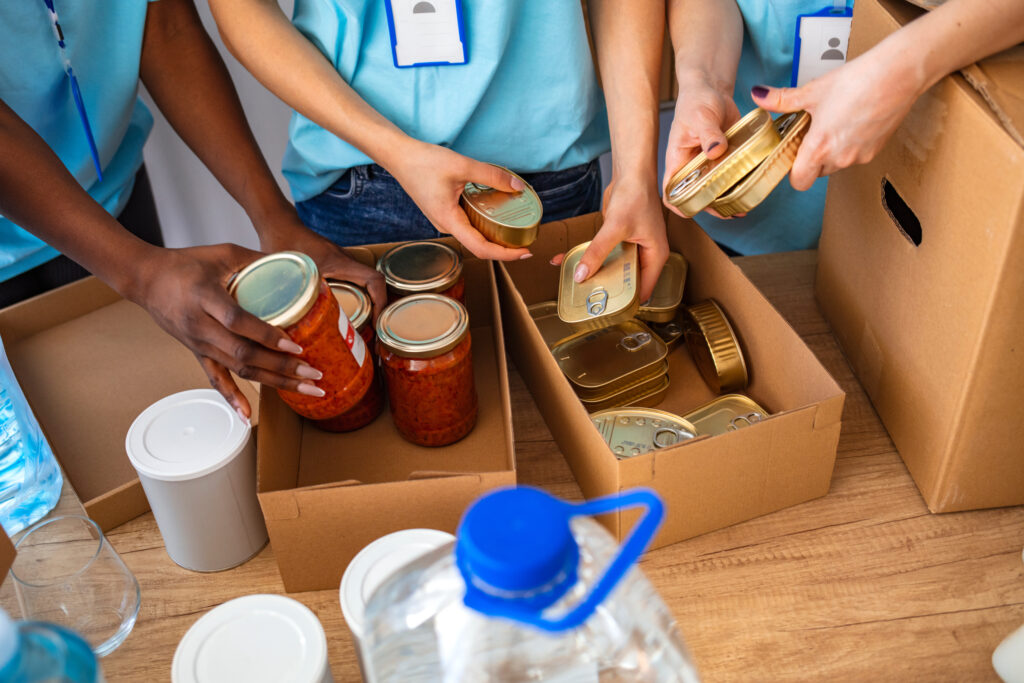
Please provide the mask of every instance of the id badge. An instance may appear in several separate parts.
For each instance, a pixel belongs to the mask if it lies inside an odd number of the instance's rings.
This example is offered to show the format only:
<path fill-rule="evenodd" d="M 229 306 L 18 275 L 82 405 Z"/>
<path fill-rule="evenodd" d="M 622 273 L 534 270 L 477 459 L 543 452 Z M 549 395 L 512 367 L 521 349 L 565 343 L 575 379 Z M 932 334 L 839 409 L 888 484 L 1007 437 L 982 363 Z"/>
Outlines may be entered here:
<path fill-rule="evenodd" d="M 852 7 L 844 4 L 846 0 L 839 0 L 835 4 L 812 14 L 801 15 L 797 17 L 791 86 L 799 87 L 845 64 L 852 16 Z"/>
<path fill-rule="evenodd" d="M 464 38 L 461 0 L 385 0 L 394 63 L 397 68 L 464 64 L 468 62 Z"/>

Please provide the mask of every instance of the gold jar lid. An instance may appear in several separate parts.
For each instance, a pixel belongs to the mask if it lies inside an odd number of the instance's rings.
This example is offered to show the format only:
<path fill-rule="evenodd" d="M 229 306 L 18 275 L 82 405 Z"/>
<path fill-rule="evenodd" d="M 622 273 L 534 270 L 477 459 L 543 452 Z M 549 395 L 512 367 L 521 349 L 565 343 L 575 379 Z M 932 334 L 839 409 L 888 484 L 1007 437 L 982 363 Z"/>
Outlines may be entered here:
<path fill-rule="evenodd" d="M 606 398 L 595 400 L 580 399 L 581 403 L 588 412 L 593 413 L 605 410 L 627 406 L 644 407 L 652 407 L 657 405 L 665 398 L 670 382 L 668 375 L 660 375 L 638 386 L 629 388 Z"/>
<path fill-rule="evenodd" d="M 698 432 L 689 421 L 677 415 L 657 409 L 631 406 L 600 411 L 591 416 L 592 421 L 614 455 L 620 459 L 634 457 L 656 450 L 673 446 L 696 437 Z"/>
<path fill-rule="evenodd" d="M 670 252 L 669 257 L 660 275 L 649 300 L 640 306 L 635 317 L 648 322 L 666 323 L 673 319 L 682 301 L 687 273 L 687 263 L 681 254 L 674 252 Z"/>
<path fill-rule="evenodd" d="M 243 309 L 267 323 L 280 328 L 287 328 L 301 320 L 313 306 L 317 298 L 321 281 L 316 264 L 309 256 L 299 252 L 286 251 L 267 255 L 253 262 L 234 275 L 228 286 L 228 291 Z"/>
<path fill-rule="evenodd" d="M 794 162 L 801 142 L 809 127 L 810 115 L 805 111 L 784 114 L 774 121 L 774 125 L 781 138 L 781 142 L 760 164 L 738 183 L 710 204 L 723 218 L 751 210 L 761 203 L 785 177 L 789 172 Z"/>
<path fill-rule="evenodd" d="M 372 303 L 369 297 L 363 289 L 351 283 L 338 281 L 329 281 L 328 283 L 342 311 L 350 322 L 354 329 L 359 330 L 369 321 L 372 311 Z"/>
<path fill-rule="evenodd" d="M 708 386 L 716 393 L 736 391 L 746 387 L 748 380 L 747 368 L 738 339 L 724 312 L 714 300 L 708 300 L 688 307 L 686 311 L 691 324 L 684 329 L 686 341 L 697 367 Z"/>
<path fill-rule="evenodd" d="M 558 317 L 565 322 L 582 326 L 581 329 L 596 329 L 633 319 L 639 305 L 638 298 L 638 256 L 636 244 L 624 242 L 616 246 L 607 257 L 598 271 L 581 284 L 574 281 L 574 272 L 590 242 L 586 242 L 573 248 L 566 253 L 561 266 L 558 299 Z"/>
<path fill-rule="evenodd" d="M 382 273 L 388 286 L 401 292 L 419 293 L 440 292 L 449 288 L 457 282 L 462 273 L 462 259 L 457 251 L 444 243 L 435 241 L 414 241 L 396 245 L 381 256 L 376 265 L 377 270 Z"/>
<path fill-rule="evenodd" d="M 518 192 L 505 192 L 475 183 L 466 183 L 460 198 L 460 203 L 467 215 L 469 222 L 490 241 L 506 247 L 515 248 L 525 247 L 535 241 L 543 213 L 543 208 L 540 198 L 529 183 L 513 172 L 503 167 L 497 166 L 522 181 L 524 189 Z"/>
<path fill-rule="evenodd" d="M 678 208 L 685 216 L 692 217 L 709 206 L 717 198 L 738 182 L 764 160 L 781 140 L 768 112 L 759 108 L 755 108 L 726 131 L 727 151 L 719 158 L 710 161 L 702 150 L 672 176 L 667 185 L 667 197 L 669 202 Z"/>
<path fill-rule="evenodd" d="M 698 435 L 715 435 L 722 434 L 752 425 L 768 417 L 769 413 L 752 399 L 742 394 L 725 394 L 689 413 L 685 417 L 694 427 Z"/>
<path fill-rule="evenodd" d="M 469 316 L 464 306 L 456 300 L 438 294 L 416 294 L 399 300 L 385 308 L 378 318 L 376 326 L 376 334 L 380 343 L 397 355 L 410 358 L 431 358 L 439 356 L 453 349 L 466 338 L 469 332 Z"/>
<path fill-rule="evenodd" d="M 668 352 L 665 344 L 642 323 L 633 319 L 610 327 L 603 328 L 572 339 L 554 348 L 552 352 L 560 368 L 581 398 L 602 398 L 667 371 L 666 357 Z"/>
<path fill-rule="evenodd" d="M 546 301 L 531 305 L 527 309 L 546 345 L 551 349 L 586 332 L 577 327 L 563 321 L 557 316 L 557 301 Z"/>

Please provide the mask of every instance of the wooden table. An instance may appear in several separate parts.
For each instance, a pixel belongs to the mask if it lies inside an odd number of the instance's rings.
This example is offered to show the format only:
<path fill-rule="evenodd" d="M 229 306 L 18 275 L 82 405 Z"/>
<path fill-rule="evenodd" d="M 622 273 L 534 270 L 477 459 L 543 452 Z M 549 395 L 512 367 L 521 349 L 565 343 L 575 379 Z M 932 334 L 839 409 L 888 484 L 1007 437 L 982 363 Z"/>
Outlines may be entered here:
<path fill-rule="evenodd" d="M 843 358 L 813 299 L 814 251 L 738 259 L 744 270 L 802 337 L 848 394 L 832 489 L 827 497 L 648 553 L 641 565 L 674 613 L 705 681 L 783 681 L 844 680 L 956 681 L 997 680 L 989 662 L 993 649 L 1007 633 L 1024 623 L 1024 507 L 939 515 L 930 514 L 866 397 Z M 109 681 L 165 681 L 178 640 L 201 614 L 231 598 L 258 592 L 284 592 L 270 547 L 234 571 L 201 575 L 178 568 L 167 556 L 151 513 L 113 530 L 108 537 L 140 581 L 143 598 L 138 624 L 124 644 L 102 662 Z M 580 499 L 580 490 L 514 367 L 511 387 L 519 480 L 570 499 Z M 291 595 L 317 613 L 328 635 L 331 666 L 336 681 L 359 681 L 351 638 L 343 621 L 336 589 Z M 7 581 L 0 601 L 18 615 Z"/>

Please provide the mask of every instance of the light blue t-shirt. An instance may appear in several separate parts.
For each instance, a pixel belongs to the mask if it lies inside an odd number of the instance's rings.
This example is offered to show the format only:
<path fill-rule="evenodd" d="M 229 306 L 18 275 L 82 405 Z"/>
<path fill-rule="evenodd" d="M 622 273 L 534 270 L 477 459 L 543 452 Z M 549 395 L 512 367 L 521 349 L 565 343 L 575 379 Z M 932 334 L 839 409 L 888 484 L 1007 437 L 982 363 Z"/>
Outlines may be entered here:
<path fill-rule="evenodd" d="M 154 120 L 137 96 L 139 67 L 148 0 L 55 0 L 54 5 L 59 17 L 71 63 L 79 83 L 103 169 L 102 183 L 97 178 L 84 129 L 79 119 L 48 12 L 43 0 L 3 0 L 0 4 L 0 98 L 45 140 L 73 175 L 97 202 L 115 217 L 124 208 L 133 187 L 135 174 L 142 164 L 142 148 Z M 59 252 L 0 215 L 0 282 L 56 257 Z M 35 190 L 45 195 L 49 188 L 41 187 Z"/>
<path fill-rule="evenodd" d="M 814 248 L 820 236 L 827 178 L 820 178 L 807 192 L 796 192 L 786 177 L 766 200 L 745 217 L 721 220 L 702 212 L 695 219 L 715 240 L 742 254 L 756 254 Z M 743 46 L 734 94 L 735 100 L 743 115 L 755 107 L 749 91 L 755 84 L 784 87 L 790 86 L 797 17 L 803 14 L 811 14 L 831 4 L 825 0 L 735 0 L 741 9 L 745 26 Z"/>
<path fill-rule="evenodd" d="M 461 0 L 468 64 L 396 69 L 394 63 L 384 0 L 296 0 L 293 23 L 317 46 L 351 87 L 381 114 L 416 139 L 445 146 L 477 160 L 499 164 L 523 172 L 560 170 L 593 160 L 610 148 L 606 113 L 588 45 L 581 3 L 577 0 Z M 282 164 L 296 202 L 308 199 L 326 190 L 350 167 L 371 163 L 371 158 L 297 113 L 290 122 L 290 142 Z"/>

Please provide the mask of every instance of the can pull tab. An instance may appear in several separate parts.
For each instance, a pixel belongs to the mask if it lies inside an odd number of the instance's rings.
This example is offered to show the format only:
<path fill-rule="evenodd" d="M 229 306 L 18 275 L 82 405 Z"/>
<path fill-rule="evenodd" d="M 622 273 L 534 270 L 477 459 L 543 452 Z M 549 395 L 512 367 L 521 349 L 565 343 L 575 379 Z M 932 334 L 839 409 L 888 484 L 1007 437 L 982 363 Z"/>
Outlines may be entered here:
<path fill-rule="evenodd" d="M 672 427 L 661 427 L 655 431 L 652 441 L 656 449 L 666 448 L 677 444 L 685 440 L 694 438 L 694 434 Z"/>
<path fill-rule="evenodd" d="M 641 331 L 625 336 L 619 343 L 622 348 L 630 352 L 634 352 L 639 350 L 651 342 L 651 335 L 645 331 Z"/>
<path fill-rule="evenodd" d="M 606 310 L 608 299 L 608 292 L 602 287 L 591 292 L 587 298 L 587 310 L 590 315 L 595 316 L 602 314 Z"/>

